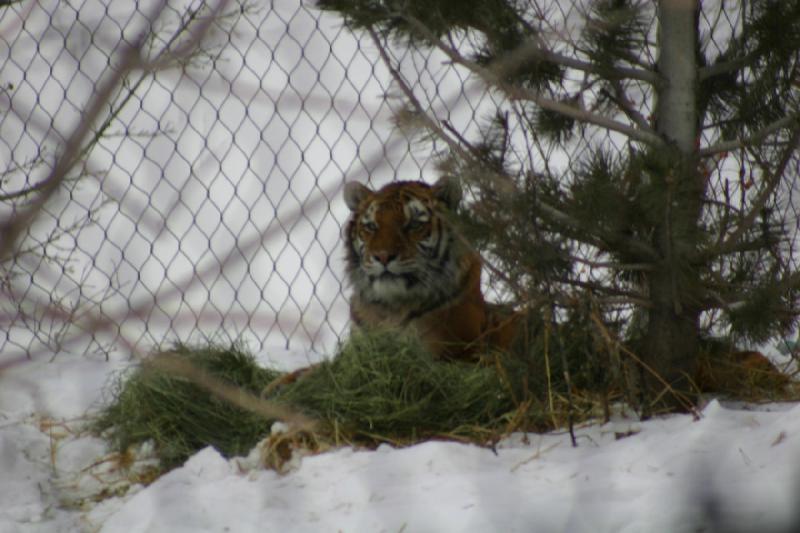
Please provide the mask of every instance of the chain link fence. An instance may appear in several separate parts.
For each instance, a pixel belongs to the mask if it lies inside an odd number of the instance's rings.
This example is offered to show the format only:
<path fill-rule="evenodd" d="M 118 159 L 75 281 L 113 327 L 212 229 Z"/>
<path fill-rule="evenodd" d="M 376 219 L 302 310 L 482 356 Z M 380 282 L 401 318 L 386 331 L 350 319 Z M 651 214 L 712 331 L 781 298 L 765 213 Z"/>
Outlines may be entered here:
<path fill-rule="evenodd" d="M 191 2 L 51 2 L 18 2 L 0 7 L 0 97 L 6 110 L 0 119 L 0 208 L 6 217 L 30 204 L 107 76 L 118 68 L 124 48 L 144 33 L 143 55 L 163 62 L 156 68 L 133 68 L 125 75 L 99 116 L 81 159 L 25 232 L 23 249 L 0 270 L 8 296 L 2 303 L 1 352 L 109 351 L 118 348 L 121 339 L 144 349 L 170 340 L 241 339 L 257 350 L 274 344 L 328 350 L 346 330 L 348 318 L 340 236 L 347 211 L 339 195 L 345 179 L 379 184 L 396 178 L 417 179 L 432 173 L 424 147 L 416 147 L 393 128 L 390 107 L 385 98 L 391 79 L 375 50 L 343 29 L 340 19 L 300 2 L 237 1 L 225 4 L 191 54 L 175 52 L 211 14 L 205 3 Z"/>
<path fill-rule="evenodd" d="M 67 176 L 24 231 L 21 250 L 0 265 L 0 281 L 5 295 L 0 302 L 0 351 L 24 354 L 145 349 L 173 340 L 242 340 L 257 351 L 273 344 L 326 352 L 347 332 L 348 316 L 341 233 L 348 214 L 339 192 L 347 179 L 380 185 L 394 179 L 436 179 L 433 157 L 447 149 L 441 140 L 414 141 L 402 119 L 404 88 L 412 91 L 422 108 L 464 139 L 475 137 L 501 98 L 438 51 L 421 52 L 387 45 L 345 29 L 340 18 L 301 1 L 236 0 L 225 3 L 92 0 L 69 2 L 0 2 L 0 98 L 6 111 L 0 118 L 0 218 L 26 210 L 35 200 L 107 80 L 117 74 L 119 82 L 92 119 L 91 130 Z M 565 175 L 588 147 L 599 143 L 625 151 L 628 139 L 598 128 L 583 129 L 577 142 L 558 148 L 541 146 L 528 125 L 520 121 L 510 133 L 519 139 L 519 169 Z M 709 55 L 741 27 L 741 12 L 707 4 L 701 16 L 703 45 Z M 709 171 L 719 175 L 712 185 L 717 196 L 745 194 L 746 183 L 734 154 Z M 563 33 L 586 12 L 586 1 L 548 3 L 544 30 Z M 137 46 L 148 64 L 124 67 L 125 49 Z M 630 92 L 646 116 L 653 94 Z M 564 81 L 579 90 L 583 81 L 577 73 Z M 791 203 L 794 183 L 786 183 L 786 203 Z M 470 36 L 463 34 L 460 49 L 470 50 Z M 796 225 L 796 212 L 787 209 L 788 223 Z"/>
<path fill-rule="evenodd" d="M 347 214 L 339 192 L 346 179 L 379 184 L 396 179 L 436 179 L 432 156 L 446 148 L 441 141 L 415 142 L 396 120 L 402 105 L 395 75 L 403 76 L 426 109 L 467 138 L 478 133 L 487 110 L 496 109 L 498 96 L 438 51 L 422 52 L 384 46 L 345 30 L 340 18 L 302 2 L 267 3 L 256 0 L 229 2 L 215 16 L 210 29 L 189 55 L 174 52 L 210 14 L 207 3 L 94 1 L 12 2 L 0 8 L 1 96 L 7 111 L 0 120 L 0 215 L 9 216 L 30 203 L 97 94 L 101 81 L 117 68 L 124 49 L 143 34 L 143 55 L 162 61 L 158 68 L 130 69 L 101 112 L 79 163 L 25 231 L 23 248 L 0 272 L 8 296 L 2 304 L 3 329 L 0 350 L 26 354 L 115 350 L 122 343 L 144 349 L 172 340 L 243 340 L 254 350 L 275 344 L 322 351 L 329 350 L 347 329 L 348 315 L 340 234 Z M 555 24 L 579 13 L 577 2 L 553 14 Z M 551 165 L 578 159 L 541 153 Z"/>

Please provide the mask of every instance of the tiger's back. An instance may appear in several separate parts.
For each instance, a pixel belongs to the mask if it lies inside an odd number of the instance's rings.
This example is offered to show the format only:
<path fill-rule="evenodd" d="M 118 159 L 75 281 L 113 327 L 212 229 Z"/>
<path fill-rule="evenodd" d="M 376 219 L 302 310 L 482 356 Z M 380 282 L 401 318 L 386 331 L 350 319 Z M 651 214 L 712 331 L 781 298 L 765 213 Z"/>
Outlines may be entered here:
<path fill-rule="evenodd" d="M 346 231 L 347 271 L 353 290 L 351 301 L 351 318 L 356 325 L 363 327 L 411 327 L 417 331 L 435 355 L 447 358 L 467 358 L 498 340 L 481 291 L 480 283 L 482 262 L 479 255 L 457 237 L 445 221 L 443 214 L 458 204 L 460 193 L 455 184 L 443 179 L 431 186 L 421 182 L 395 182 L 375 191 L 357 183 L 348 183 L 345 188 L 345 200 L 352 213 Z"/>

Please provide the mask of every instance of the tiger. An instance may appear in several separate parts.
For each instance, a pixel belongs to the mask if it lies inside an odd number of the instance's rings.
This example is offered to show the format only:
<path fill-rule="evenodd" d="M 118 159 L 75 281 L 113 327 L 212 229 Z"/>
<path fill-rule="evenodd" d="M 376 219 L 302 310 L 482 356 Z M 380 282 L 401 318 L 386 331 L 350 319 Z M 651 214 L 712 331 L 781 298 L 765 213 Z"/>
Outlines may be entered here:
<path fill-rule="evenodd" d="M 416 331 L 434 356 L 447 360 L 480 360 L 484 354 L 503 352 L 525 357 L 543 325 L 538 315 L 485 301 L 481 285 L 482 259 L 447 221 L 447 213 L 456 211 L 461 199 L 461 191 L 454 179 L 445 177 L 431 185 L 421 181 L 398 181 L 375 190 L 354 181 L 344 185 L 344 200 L 351 213 L 345 229 L 346 273 L 352 289 L 350 304 L 351 321 L 358 328 L 410 328 Z M 701 365 L 696 372 L 695 386 L 699 391 L 714 392 L 724 390 L 729 383 L 740 384 L 753 379 L 752 367 L 776 383 L 785 383 L 785 377 L 760 353 L 746 352 L 746 358 L 731 354 L 724 356 L 723 360 L 743 359 L 747 367 L 735 367 L 726 374 L 717 364 Z M 532 367 L 546 374 L 541 358 L 536 358 L 538 364 Z"/>
<path fill-rule="evenodd" d="M 446 222 L 446 213 L 454 211 L 461 201 L 461 190 L 453 178 L 443 177 L 432 185 L 419 181 L 397 181 L 375 191 L 357 182 L 347 182 L 344 187 L 344 200 L 351 213 L 345 232 L 346 256 L 346 272 L 353 291 L 350 301 L 351 322 L 358 328 L 410 328 L 416 331 L 433 355 L 443 359 L 471 359 L 493 345 L 502 348 L 508 343 L 508 328 L 499 324 L 484 299 L 481 287 L 482 259 Z"/>

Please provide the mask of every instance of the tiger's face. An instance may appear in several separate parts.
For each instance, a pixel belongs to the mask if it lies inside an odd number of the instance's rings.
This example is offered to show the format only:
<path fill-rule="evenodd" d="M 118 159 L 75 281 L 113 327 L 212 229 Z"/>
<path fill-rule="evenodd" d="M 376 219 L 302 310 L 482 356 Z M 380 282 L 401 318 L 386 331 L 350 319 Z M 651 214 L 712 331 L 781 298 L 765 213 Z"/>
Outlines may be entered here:
<path fill-rule="evenodd" d="M 345 200 L 352 213 L 347 229 L 347 246 L 348 272 L 358 296 L 372 303 L 407 306 L 416 300 L 427 305 L 434 299 L 453 289 L 458 280 L 458 245 L 441 215 L 443 210 L 455 207 L 459 199 L 453 186 L 443 179 L 432 186 L 419 182 L 395 182 L 375 191 L 357 183 L 348 183 L 345 188 Z"/>

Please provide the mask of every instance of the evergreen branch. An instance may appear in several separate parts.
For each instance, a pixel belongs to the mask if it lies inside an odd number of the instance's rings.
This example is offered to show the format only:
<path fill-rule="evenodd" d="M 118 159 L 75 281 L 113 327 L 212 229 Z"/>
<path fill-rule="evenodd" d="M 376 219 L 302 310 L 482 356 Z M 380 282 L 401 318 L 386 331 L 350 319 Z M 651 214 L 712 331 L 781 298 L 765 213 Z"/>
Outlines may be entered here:
<path fill-rule="evenodd" d="M 616 287 L 610 287 L 605 284 L 582 280 L 567 278 L 555 277 L 553 281 L 591 291 L 601 293 L 607 296 L 623 299 L 625 303 L 630 303 L 647 308 L 652 307 L 652 301 L 643 294 L 624 290 Z M 622 303 L 621 300 L 616 303 Z"/>
<path fill-rule="evenodd" d="M 646 82 L 652 85 L 657 85 L 661 82 L 661 78 L 651 70 L 617 66 L 601 66 L 597 64 L 553 51 L 546 48 L 540 43 L 529 41 L 514 49 L 492 63 L 492 68 L 501 74 L 513 70 L 516 65 L 525 62 L 530 59 L 539 59 L 583 72 L 597 75 L 605 79 L 612 80 L 631 79 Z"/>
<path fill-rule="evenodd" d="M 743 294 L 744 290 L 741 286 L 736 287 L 727 287 L 724 293 L 714 290 L 705 290 L 705 300 L 701 303 L 703 310 L 718 309 L 724 309 L 728 311 L 735 311 L 748 305 L 749 302 Z M 787 293 L 800 290 L 800 272 L 793 272 L 773 282 L 772 288 L 776 294 Z M 796 311 L 789 308 L 775 306 L 774 309 L 788 314 L 795 315 Z"/>
<path fill-rule="evenodd" d="M 548 111 L 555 112 L 578 121 L 591 124 L 612 131 L 624 134 L 632 140 L 659 147 L 665 146 L 664 140 L 651 128 L 636 128 L 608 117 L 588 111 L 577 106 L 564 103 L 545 96 L 535 91 L 514 85 L 503 80 L 506 71 L 496 68 L 495 62 L 489 67 L 484 67 L 463 57 L 458 51 L 438 38 L 427 26 L 413 16 L 395 12 L 392 16 L 404 19 L 429 42 L 445 54 L 455 63 L 463 66 L 478 76 L 490 85 L 499 88 L 512 100 L 520 100 L 529 101 Z M 505 62 L 499 65 L 504 66 Z"/>
<path fill-rule="evenodd" d="M 624 306 L 640 306 L 648 309 L 652 307 L 652 302 L 644 300 L 622 296 L 603 296 L 599 297 L 595 296 L 594 298 L 601 307 Z"/>
<path fill-rule="evenodd" d="M 461 145 L 465 146 L 472 155 L 476 161 L 480 161 L 482 158 L 479 150 L 467 139 L 447 120 L 442 120 L 441 122 L 445 129 L 451 133 L 457 140 Z"/>
<path fill-rule="evenodd" d="M 642 258 L 646 262 L 658 260 L 659 256 L 656 250 L 646 243 L 623 234 L 601 230 L 596 227 L 587 227 L 576 219 L 537 198 L 536 206 L 540 214 L 545 218 L 556 224 L 572 228 L 574 232 L 573 238 L 578 241 L 586 243 L 606 251 L 611 250 L 622 251 L 634 256 Z"/>
<path fill-rule="evenodd" d="M 786 116 L 771 123 L 747 137 L 743 139 L 736 139 L 720 142 L 715 145 L 699 150 L 698 154 L 701 158 L 733 150 L 763 143 L 766 137 L 783 129 L 794 127 L 800 127 L 800 111 Z"/>
<path fill-rule="evenodd" d="M 453 128 L 447 121 L 443 121 L 444 126 L 456 136 L 458 142 L 452 139 L 436 121 L 428 115 L 408 84 L 397 69 L 393 66 L 377 32 L 370 26 L 367 31 L 376 47 L 382 61 L 405 96 L 413 107 L 419 118 L 424 122 L 426 127 L 449 146 L 454 151 L 467 161 L 480 159 L 476 149 Z M 484 265 L 507 284 L 514 286 L 517 291 L 522 292 L 504 272 L 498 269 L 489 261 L 485 261 Z M 462 243 L 471 248 L 471 245 L 459 230 L 451 224 L 451 229 L 455 230 L 456 235 Z M 463 148 L 459 141 L 467 147 L 468 151 Z"/>
<path fill-rule="evenodd" d="M 459 135 L 458 139 L 467 145 L 468 151 L 458 142 L 450 137 L 439 124 L 436 120 L 432 119 L 424 109 L 405 80 L 393 65 L 377 33 L 374 29 L 368 27 L 367 31 L 378 50 L 380 56 L 393 78 L 426 126 L 452 149 L 467 160 L 474 159 L 479 161 L 479 157 L 474 148 Z M 574 228 L 581 237 L 578 239 L 603 249 L 608 249 L 610 244 L 615 247 L 622 246 L 631 254 L 653 260 L 657 258 L 657 254 L 654 249 L 642 242 L 623 235 L 607 233 L 599 236 L 599 240 L 590 237 L 594 234 L 589 228 L 585 228 L 580 222 L 555 208 L 537 200 L 537 206 L 541 212 L 547 214 L 550 219 Z"/>
<path fill-rule="evenodd" d="M 728 74 L 738 71 L 754 63 L 759 57 L 758 53 L 752 52 L 744 56 L 733 60 L 725 61 L 719 61 L 711 65 L 698 69 L 698 81 L 703 82 L 717 76 Z"/>
<path fill-rule="evenodd" d="M 653 270 L 653 265 L 650 263 L 621 263 L 605 261 L 593 261 L 574 255 L 570 255 L 569 259 L 574 262 L 583 264 L 591 268 L 599 268 L 608 269 L 616 271 L 639 271 L 648 272 Z"/>
<path fill-rule="evenodd" d="M 649 129 L 650 125 L 648 121 L 640 112 L 635 109 L 627 97 L 624 89 L 619 80 L 609 80 L 609 82 L 614 91 L 613 95 L 608 95 L 614 102 L 628 117 L 632 121 L 641 129 Z"/>
<path fill-rule="evenodd" d="M 653 260 L 657 258 L 656 251 L 643 242 L 618 234 L 605 233 L 597 239 L 590 237 L 595 234 L 590 228 L 586 228 L 578 221 L 555 208 L 537 200 L 537 206 L 541 212 L 547 214 L 550 219 L 574 228 L 580 237 L 577 239 L 602 249 L 608 249 L 610 245 L 614 247 L 622 246 L 630 254 Z M 480 163 L 480 159 L 474 148 L 459 135 L 456 136 L 467 145 L 468 151 L 458 142 L 450 137 L 440 125 L 425 111 L 408 84 L 393 65 L 376 31 L 369 27 L 367 31 L 378 50 L 380 56 L 393 78 L 420 118 L 431 131 L 439 138 L 446 142 L 451 149 L 467 160 L 473 159 Z"/>
<path fill-rule="evenodd" d="M 749 252 L 759 252 L 764 250 L 765 246 L 765 241 L 759 237 L 754 240 L 744 240 L 737 242 L 733 242 L 727 245 L 721 245 L 717 253 L 704 256 L 711 259 L 719 255 L 724 255 L 737 254 Z"/>

